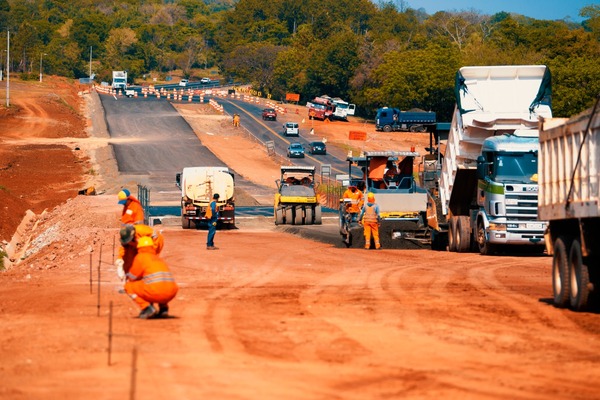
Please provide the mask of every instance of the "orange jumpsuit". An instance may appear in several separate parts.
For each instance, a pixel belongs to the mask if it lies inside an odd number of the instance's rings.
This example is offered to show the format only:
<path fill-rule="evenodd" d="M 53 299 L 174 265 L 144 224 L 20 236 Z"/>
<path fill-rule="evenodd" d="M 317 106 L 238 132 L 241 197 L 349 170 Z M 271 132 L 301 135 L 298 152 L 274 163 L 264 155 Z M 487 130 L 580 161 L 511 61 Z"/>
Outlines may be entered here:
<path fill-rule="evenodd" d="M 367 203 L 364 207 L 361 213 L 361 216 L 364 228 L 365 244 L 365 249 L 370 249 L 370 244 L 371 236 L 372 234 L 375 244 L 375 248 L 378 249 L 381 247 L 379 237 L 379 230 L 378 232 L 380 218 L 379 213 L 379 208 L 377 204 L 373 203 Z"/>
<path fill-rule="evenodd" d="M 134 258 L 138 252 L 137 243 L 140 237 L 147 236 L 151 237 L 153 241 L 153 247 L 157 255 L 160 254 L 164 246 L 164 237 L 161 233 L 156 231 L 150 226 L 142 224 L 134 225 L 135 235 L 135 239 L 132 241 L 120 247 L 118 253 L 118 258 L 123 259 L 124 262 L 123 269 L 126 274 L 129 271 L 133 263 Z"/>
<path fill-rule="evenodd" d="M 126 203 L 124 204 L 121 219 L 122 224 L 140 224 L 144 223 L 144 212 L 141 204 L 138 199 L 130 195 L 127 199 Z"/>
<path fill-rule="evenodd" d="M 142 310 L 153 303 L 157 303 L 161 306 L 167 305 L 176 295 L 178 291 L 178 287 L 166 263 L 156 254 L 153 247 L 148 246 L 140 248 L 127 275 L 127 281 L 125 285 L 125 291 Z"/>
<path fill-rule="evenodd" d="M 363 193 L 357 188 L 353 193 L 351 189 L 347 189 L 343 194 L 343 198 L 352 200 L 351 201 L 347 209 L 347 212 L 352 213 L 359 213 L 363 197 Z"/>

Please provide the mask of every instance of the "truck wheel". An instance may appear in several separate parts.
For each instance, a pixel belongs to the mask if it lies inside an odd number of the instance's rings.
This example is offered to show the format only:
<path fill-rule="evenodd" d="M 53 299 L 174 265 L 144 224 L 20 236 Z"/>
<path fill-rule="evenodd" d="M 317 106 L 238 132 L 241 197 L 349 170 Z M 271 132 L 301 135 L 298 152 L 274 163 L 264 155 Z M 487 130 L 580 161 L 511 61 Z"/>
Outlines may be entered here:
<path fill-rule="evenodd" d="M 567 257 L 567 252 L 568 246 L 563 237 L 559 237 L 554 244 L 554 252 L 552 266 L 552 279 L 554 299 L 554 305 L 557 307 L 565 307 L 569 301 L 570 296 L 569 275 L 569 271 Z"/>
<path fill-rule="evenodd" d="M 317 205 L 314 210 L 314 224 L 322 225 L 322 214 L 321 205 Z"/>
<path fill-rule="evenodd" d="M 313 223 L 313 209 L 309 207 L 308 207 L 306 208 L 305 209 L 305 225 L 312 225 Z"/>
<path fill-rule="evenodd" d="M 477 244 L 481 255 L 490 255 L 494 254 L 496 250 L 494 245 L 489 243 L 486 239 L 485 229 L 482 221 L 479 221 L 477 225 Z"/>
<path fill-rule="evenodd" d="M 275 211 L 275 223 L 276 225 L 280 225 L 284 224 L 284 220 L 283 211 L 281 208 L 277 208 Z"/>
<path fill-rule="evenodd" d="M 303 223 L 304 216 L 303 207 L 299 206 L 298 205 L 295 209 L 294 224 L 297 225 L 302 225 Z"/>
<path fill-rule="evenodd" d="M 456 233 L 456 251 L 461 253 L 468 252 L 471 246 L 470 224 L 470 220 L 468 216 L 457 216 Z"/>
<path fill-rule="evenodd" d="M 571 245 L 571 249 L 569 253 L 570 291 L 570 304 L 572 309 L 576 311 L 586 310 L 590 291 L 590 284 L 588 267 L 583 262 L 580 243 L 578 240 L 574 240 Z"/>
<path fill-rule="evenodd" d="M 412 125 L 409 130 L 411 131 L 409 132 L 425 132 L 425 130 L 426 130 L 424 125 Z"/>
<path fill-rule="evenodd" d="M 285 209 L 285 224 L 289 224 L 289 225 L 293 224 L 293 208 L 291 207 L 289 207 Z"/>
<path fill-rule="evenodd" d="M 183 216 L 182 214 L 181 220 L 182 228 L 185 229 L 190 229 L 191 227 L 191 221 Z"/>
<path fill-rule="evenodd" d="M 391 125 L 384 125 L 383 130 L 385 132 L 391 132 L 392 130 L 392 129 Z"/>
<path fill-rule="evenodd" d="M 456 252 L 457 250 L 456 233 L 457 228 L 456 217 L 450 217 L 449 223 L 448 240 L 448 251 L 452 252 Z"/>

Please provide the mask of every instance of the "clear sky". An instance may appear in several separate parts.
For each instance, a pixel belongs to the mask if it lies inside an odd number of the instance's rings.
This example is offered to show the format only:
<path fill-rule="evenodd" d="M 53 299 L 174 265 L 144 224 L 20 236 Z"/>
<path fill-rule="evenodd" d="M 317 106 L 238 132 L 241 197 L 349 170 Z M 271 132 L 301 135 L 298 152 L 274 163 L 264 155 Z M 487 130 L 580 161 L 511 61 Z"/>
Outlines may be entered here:
<path fill-rule="evenodd" d="M 557 20 L 564 19 L 568 17 L 575 22 L 581 22 L 582 18 L 579 15 L 579 10 L 585 6 L 594 4 L 598 4 L 599 0 L 405 0 L 405 2 L 410 8 L 417 9 L 423 8 L 430 15 L 440 11 L 467 11 L 474 10 L 484 14 L 494 14 L 501 11 L 520 14 L 529 17 L 541 20 Z"/>

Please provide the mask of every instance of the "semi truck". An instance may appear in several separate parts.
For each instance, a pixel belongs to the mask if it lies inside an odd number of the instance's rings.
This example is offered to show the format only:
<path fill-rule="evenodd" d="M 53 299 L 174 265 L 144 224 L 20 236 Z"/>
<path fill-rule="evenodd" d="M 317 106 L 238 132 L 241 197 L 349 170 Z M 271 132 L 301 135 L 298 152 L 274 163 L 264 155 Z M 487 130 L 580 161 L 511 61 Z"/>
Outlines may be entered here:
<path fill-rule="evenodd" d="M 274 208 L 275 225 L 309 225 L 322 223 L 322 210 L 319 197 L 315 189 L 315 166 L 281 166 L 281 177 L 276 182 L 278 191 L 275 195 Z"/>
<path fill-rule="evenodd" d="M 558 307 L 568 307 L 577 311 L 587 309 L 598 300 L 598 286 L 600 282 L 600 250 L 597 246 L 600 235 L 600 198 L 599 194 L 600 174 L 600 120 L 599 97 L 593 107 L 570 119 L 544 119 L 540 121 L 540 157 L 539 180 L 540 190 L 538 206 L 539 217 L 549 222 L 546 232 L 546 247 L 548 254 L 552 255 L 552 281 L 554 305 Z"/>
<path fill-rule="evenodd" d="M 112 74 L 112 88 L 115 90 L 125 90 L 127 87 L 127 72 L 125 71 L 113 71 Z"/>
<path fill-rule="evenodd" d="M 427 225 L 426 219 L 428 196 L 426 189 L 417 184 L 413 170 L 415 161 L 419 156 L 419 152 L 409 151 L 366 151 L 361 155 L 347 157 L 349 185 L 364 187 L 364 197 L 366 201 L 368 191 L 373 193 L 380 209 L 381 223 L 379 230 L 381 247 L 386 248 L 419 248 L 430 244 L 430 230 Z M 350 199 L 340 199 L 339 220 L 339 231 L 343 241 L 347 247 L 360 248 L 366 246 L 362 227 L 347 211 L 347 203 Z"/>
<path fill-rule="evenodd" d="M 436 112 L 414 111 L 401 111 L 400 109 L 387 107 L 378 108 L 375 121 L 376 123 L 376 130 L 385 132 L 400 131 L 423 132 L 434 129 L 436 122 Z"/>
<path fill-rule="evenodd" d="M 217 207 L 219 212 L 218 227 L 235 227 L 235 221 L 234 174 L 226 167 L 216 167 L 189 167 L 183 168 L 182 172 L 176 174 L 176 184 L 181 190 L 181 223 L 183 229 L 190 229 L 193 225 L 196 227 L 208 222 L 208 218 L 205 217 L 206 211 L 213 199 L 215 193 L 219 193 L 219 198 L 217 202 Z"/>
<path fill-rule="evenodd" d="M 539 145 L 538 136 L 538 117 L 551 118 L 551 82 L 548 67 L 541 65 L 519 66 L 486 66 L 464 67 L 457 71 L 455 89 L 456 103 L 436 190 L 430 190 L 431 198 L 428 214 L 428 223 L 432 230 L 432 248 L 459 252 L 478 251 L 482 254 L 492 254 L 508 246 L 528 246 L 532 252 L 543 252 L 545 222 L 538 219 L 537 210 L 538 202 L 537 161 Z"/>
<path fill-rule="evenodd" d="M 315 97 L 312 101 L 307 103 L 309 119 L 327 120 L 326 119 L 330 120 L 333 118 L 333 114 L 335 110 L 335 106 L 329 98 L 323 97 Z"/>

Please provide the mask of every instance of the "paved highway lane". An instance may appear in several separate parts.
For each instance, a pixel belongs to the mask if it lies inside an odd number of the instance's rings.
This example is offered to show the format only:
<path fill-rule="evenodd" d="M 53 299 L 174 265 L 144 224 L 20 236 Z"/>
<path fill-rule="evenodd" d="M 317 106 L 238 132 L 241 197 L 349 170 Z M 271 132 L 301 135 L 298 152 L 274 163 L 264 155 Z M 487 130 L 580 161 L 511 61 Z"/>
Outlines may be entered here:
<path fill-rule="evenodd" d="M 327 155 L 312 155 L 308 153 L 308 144 L 312 141 L 317 141 L 321 139 L 318 135 L 310 135 L 309 130 L 301 126 L 299 137 L 287 137 L 283 135 L 283 124 L 292 120 L 284 114 L 278 114 L 277 121 L 263 121 L 261 117 L 263 106 L 238 100 L 230 99 L 217 99 L 218 103 L 223 105 L 224 111 L 230 115 L 236 113 L 240 114 L 242 127 L 246 129 L 259 140 L 263 143 L 269 141 L 273 141 L 275 146 L 275 151 L 281 156 L 286 157 L 288 145 L 293 142 L 299 142 L 305 147 L 306 151 L 305 158 L 298 158 L 288 159 L 290 165 L 316 166 L 319 174 L 323 164 L 331 165 L 332 171 L 332 176 L 339 174 L 348 174 L 348 164 L 346 160 L 346 153 L 341 149 L 334 148 L 329 146 Z"/>
<path fill-rule="evenodd" d="M 100 98 L 103 106 L 113 149 L 120 174 L 127 180 L 133 181 L 146 186 L 151 190 L 151 202 L 169 202 L 179 204 L 181 196 L 179 190 L 175 185 L 175 175 L 185 167 L 194 166 L 224 166 L 226 165 L 203 145 L 189 125 L 168 101 L 161 99 L 115 97 L 101 94 Z M 265 188 L 247 181 L 236 174 L 236 188 L 252 193 L 271 194 L 275 188 Z"/>

